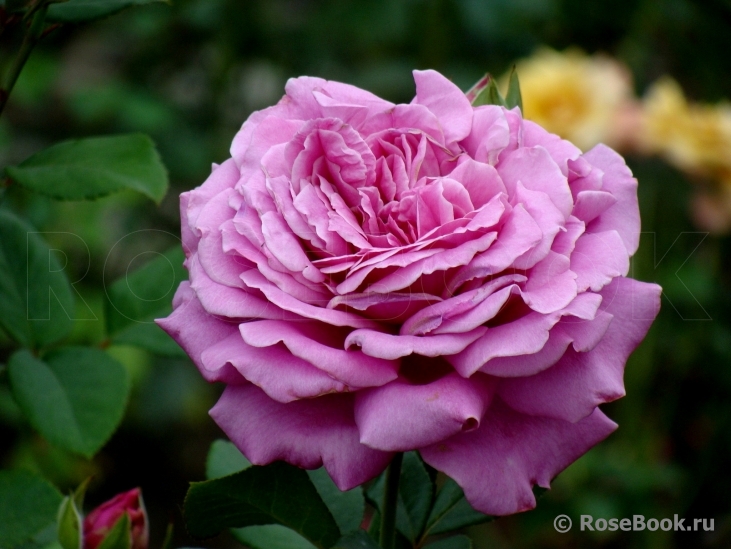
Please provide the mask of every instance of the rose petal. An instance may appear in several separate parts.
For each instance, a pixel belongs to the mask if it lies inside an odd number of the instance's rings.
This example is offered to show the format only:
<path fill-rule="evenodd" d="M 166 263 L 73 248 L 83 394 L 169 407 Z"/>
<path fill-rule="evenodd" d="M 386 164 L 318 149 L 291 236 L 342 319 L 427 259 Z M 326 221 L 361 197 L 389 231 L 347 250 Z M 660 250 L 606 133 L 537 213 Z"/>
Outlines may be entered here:
<path fill-rule="evenodd" d="M 205 311 L 187 281 L 182 281 L 176 293 L 174 299 L 174 310 L 168 317 L 154 321 L 181 346 L 194 362 L 205 379 L 210 382 L 221 381 L 228 383 L 241 382 L 241 376 L 229 365 L 223 365 L 219 370 L 208 370 L 201 359 L 201 355 L 209 346 L 225 339 L 231 335 L 239 332 L 237 324 L 220 320 Z"/>
<path fill-rule="evenodd" d="M 491 360 L 501 357 L 522 356 L 537 353 L 544 347 L 548 340 L 550 330 L 565 316 L 571 316 L 583 319 L 593 319 L 602 300 L 601 296 L 589 293 L 579 295 L 564 309 L 548 314 L 541 314 L 532 311 L 522 317 L 494 327 L 490 327 L 483 336 L 460 353 L 446 358 L 463 377 L 469 377 Z"/>
<path fill-rule="evenodd" d="M 489 164 L 493 166 L 497 163 L 499 155 L 510 144 L 510 128 L 505 114 L 505 110 L 500 107 L 491 105 L 474 108 L 473 122 L 471 132 L 461 143 L 471 158 L 478 162 Z"/>
<path fill-rule="evenodd" d="M 525 253 L 541 240 L 542 232 L 534 220 L 521 205 L 517 205 L 507 217 L 506 223 L 502 227 L 494 244 L 486 251 L 474 257 L 472 261 L 460 269 L 448 283 L 445 291 L 446 295 L 454 295 L 459 287 L 466 282 L 473 279 L 487 276 L 501 272 L 510 266 L 515 259 Z"/>
<path fill-rule="evenodd" d="M 293 272 L 300 272 L 309 281 L 319 283 L 325 281 L 325 276 L 310 262 L 301 245 L 278 213 L 267 212 L 260 217 L 262 225 L 262 231 L 267 248 L 277 260 L 281 262 L 284 267 Z"/>
<path fill-rule="evenodd" d="M 579 192 L 577 196 L 573 211 L 573 215 L 587 224 L 594 219 L 617 202 L 617 199 L 610 193 L 603 191 L 594 191 L 589 190 Z"/>
<path fill-rule="evenodd" d="M 502 516 L 535 508 L 536 502 L 532 489 L 533 483 L 548 489 L 552 479 L 570 464 L 618 427 L 599 410 L 577 423 L 520 414 L 494 399 L 478 430 L 458 434 L 447 440 L 419 450 L 426 463 L 450 476 L 463 488 L 466 498 L 475 509 L 487 514 Z"/>
<path fill-rule="evenodd" d="M 540 146 L 530 148 L 521 148 L 503 155 L 497 169 L 509 192 L 513 192 L 519 180 L 528 190 L 539 191 L 548 195 L 563 216 L 567 220 L 573 208 L 573 200 L 566 176 L 561 171 L 546 149 Z"/>
<path fill-rule="evenodd" d="M 302 302 L 283 291 L 269 281 L 257 271 L 250 270 L 245 272 L 241 276 L 247 286 L 261 290 L 267 299 L 282 309 L 289 311 L 304 317 L 320 321 L 337 326 L 350 326 L 356 328 L 377 328 L 378 324 L 373 321 L 348 312 L 326 308 L 327 300 L 317 306 Z"/>
<path fill-rule="evenodd" d="M 190 272 L 191 288 L 195 293 L 204 309 L 210 314 L 222 316 L 234 319 L 255 318 L 281 319 L 286 318 L 295 319 L 300 317 L 278 308 L 271 303 L 239 288 L 234 288 L 217 283 L 210 279 L 197 261 L 197 255 L 193 255 L 188 262 L 188 268 Z"/>
<path fill-rule="evenodd" d="M 360 442 L 370 447 L 386 451 L 405 451 L 430 445 L 460 432 L 477 428 L 488 405 L 492 394 L 489 387 L 483 380 L 465 379 L 456 374 L 450 374 L 431 383 L 423 385 L 414 385 L 401 381 L 394 381 L 382 387 L 360 391 L 356 394 L 355 407 L 355 420 L 361 436 Z"/>
<path fill-rule="evenodd" d="M 476 238 L 450 250 L 445 250 L 415 262 L 394 272 L 369 286 L 369 291 L 385 293 L 399 290 L 408 287 L 421 277 L 438 271 L 442 271 L 468 264 L 475 255 L 489 248 L 496 238 L 498 233 L 492 232 Z"/>
<path fill-rule="evenodd" d="M 335 378 L 352 387 L 360 388 L 383 385 L 397 378 L 397 363 L 369 356 L 359 351 L 344 350 L 344 334 L 338 334 L 333 327 L 312 322 L 258 321 L 241 324 L 240 331 L 243 339 L 246 343 L 255 347 L 270 347 L 282 342 L 293 355 L 306 361 Z"/>
<path fill-rule="evenodd" d="M 403 335 L 423 335 L 438 329 L 440 333 L 460 333 L 468 331 L 482 324 L 494 316 L 486 315 L 479 310 L 475 311 L 488 298 L 509 285 L 525 281 L 526 277 L 519 275 L 504 275 L 484 284 L 479 288 L 461 294 L 424 308 L 403 323 L 399 333 Z"/>
<path fill-rule="evenodd" d="M 640 218 L 637 194 L 637 182 L 621 156 L 601 143 L 585 154 L 584 158 L 593 165 L 603 170 L 602 190 L 610 192 L 617 199 L 617 203 L 606 210 L 590 224 L 587 230 L 591 232 L 600 232 L 610 230 L 616 230 L 621 236 L 629 255 L 633 255 L 638 248 L 640 232 Z"/>
<path fill-rule="evenodd" d="M 600 292 L 604 297 L 601 308 L 615 317 L 600 342 L 590 352 L 582 353 L 570 349 L 556 365 L 534 376 L 504 380 L 499 387 L 499 394 L 511 407 L 524 413 L 555 418 L 575 422 L 591 413 L 597 405 L 617 399 L 624 395 L 623 374 L 627 358 L 644 337 L 659 310 L 661 289 L 657 286 L 625 278 L 618 278 Z"/>
<path fill-rule="evenodd" d="M 524 289 L 521 293 L 524 302 L 532 309 L 540 313 L 551 313 L 564 308 L 577 296 L 577 275 L 570 268 L 570 260 L 565 256 L 551 251 L 548 256 L 531 269 Z M 583 291 L 586 288 L 579 288 Z"/>
<path fill-rule="evenodd" d="M 260 388 L 271 398 L 279 402 L 286 403 L 299 399 L 317 397 L 332 393 L 340 393 L 348 390 L 347 385 L 341 381 L 334 379 L 325 372 L 304 360 L 295 356 L 282 346 L 274 346 L 263 348 L 248 345 L 242 338 L 241 333 L 234 333 L 225 339 L 207 348 L 201 355 L 201 361 L 205 370 L 215 372 L 228 365 L 232 366 L 247 380 Z"/>
<path fill-rule="evenodd" d="M 525 120 L 523 126 L 523 146 L 528 147 L 541 146 L 547 150 L 564 175 L 568 176 L 568 162 L 577 158 L 581 155 L 581 150 L 567 140 L 562 139 L 558 136 L 547 131 L 539 125 L 529 120 Z"/>
<path fill-rule="evenodd" d="M 470 132 L 472 124 L 472 108 L 464 93 L 459 88 L 436 71 L 428 70 L 424 71 L 412 71 L 416 85 L 416 96 L 414 102 L 425 106 L 438 117 L 444 133 L 445 143 L 450 143 L 460 141 L 466 137 Z"/>
<path fill-rule="evenodd" d="M 314 469 L 323 465 L 339 489 L 348 490 L 365 482 L 379 474 L 391 460 L 393 454 L 372 449 L 359 442 L 359 433 L 353 418 L 353 395 L 328 395 L 313 399 L 300 400 L 285 404 L 272 400 L 262 391 L 253 385 L 229 385 L 210 413 L 213 418 L 230 439 L 253 464 L 262 465 L 281 460 L 306 469 Z"/>
<path fill-rule="evenodd" d="M 393 335 L 368 329 L 357 329 L 350 333 L 345 341 L 345 349 L 358 345 L 364 353 L 373 357 L 391 360 L 414 354 L 432 357 L 438 356 L 451 355 L 459 352 L 483 335 L 487 329 L 483 327 L 479 327 L 469 332 L 457 334 L 446 334 L 426 336 Z"/>
<path fill-rule="evenodd" d="M 460 182 L 468 192 L 475 209 L 479 208 L 488 203 L 495 195 L 507 192 L 498 172 L 493 166 L 482 162 L 478 162 L 469 158 L 465 158 L 449 175 L 450 178 Z"/>
<path fill-rule="evenodd" d="M 580 293 L 589 288 L 593 291 L 598 291 L 603 287 L 608 284 L 616 277 L 627 275 L 629 268 L 629 258 L 626 253 L 626 249 L 620 235 L 617 231 L 607 231 L 599 233 L 585 233 L 577 240 L 575 248 L 571 255 L 571 270 L 577 274 L 576 284 Z"/>
<path fill-rule="evenodd" d="M 532 354 L 515 356 L 497 357 L 484 364 L 479 370 L 484 373 L 499 377 L 519 377 L 532 376 L 556 364 L 564 355 L 566 351 L 571 344 L 576 351 L 585 352 L 594 348 L 605 334 L 613 318 L 611 314 L 599 311 L 594 319 L 581 319 L 573 317 L 565 317 L 550 330 L 549 339 L 540 351 Z"/>

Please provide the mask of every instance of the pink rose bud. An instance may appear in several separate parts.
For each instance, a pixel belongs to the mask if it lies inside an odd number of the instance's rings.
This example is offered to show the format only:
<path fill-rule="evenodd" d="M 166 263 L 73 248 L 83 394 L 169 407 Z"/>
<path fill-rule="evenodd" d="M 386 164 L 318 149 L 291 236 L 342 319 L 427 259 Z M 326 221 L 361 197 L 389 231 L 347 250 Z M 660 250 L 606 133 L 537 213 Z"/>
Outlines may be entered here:
<path fill-rule="evenodd" d="M 148 549 L 148 521 L 142 498 L 140 488 L 134 489 L 117 495 L 93 510 L 85 517 L 83 526 L 84 540 L 83 549 L 96 549 L 102 542 L 118 521 L 126 514 L 130 525 L 131 549 Z"/>

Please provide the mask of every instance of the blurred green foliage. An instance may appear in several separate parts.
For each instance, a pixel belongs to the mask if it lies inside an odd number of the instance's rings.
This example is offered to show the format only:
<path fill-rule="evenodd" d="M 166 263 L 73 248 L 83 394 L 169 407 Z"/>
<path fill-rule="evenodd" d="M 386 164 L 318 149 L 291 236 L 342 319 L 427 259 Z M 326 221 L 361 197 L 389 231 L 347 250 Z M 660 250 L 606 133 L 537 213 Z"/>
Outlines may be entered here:
<path fill-rule="evenodd" d="M 137 256 L 179 246 L 178 194 L 203 182 L 213 162 L 223 162 L 233 135 L 250 112 L 278 101 L 287 77 L 307 74 L 353 83 L 393 101 L 409 101 L 413 94 L 412 68 L 437 68 L 466 90 L 487 71 L 498 74 L 543 43 L 560 50 L 571 45 L 616 56 L 631 67 L 639 94 L 662 73 L 674 76 L 693 99 L 712 101 L 731 96 L 731 8 L 728 0 L 335 0 L 175 0 L 171 6 L 157 2 L 91 25 L 68 25 L 52 32 L 31 56 L 0 122 L 0 168 L 19 161 L 60 140 L 123 132 L 147 132 L 156 141 L 173 186 L 159 208 L 135 194 L 125 193 L 84 203 L 56 202 L 12 186 L 3 196 L 42 232 L 53 249 L 64 250 L 67 274 L 80 298 L 71 344 L 102 342 L 106 286 L 127 272 Z M 663 310 L 648 337 L 629 362 L 626 373 L 627 397 L 604 408 L 621 429 L 559 476 L 534 511 L 470 529 L 476 548 L 665 548 L 731 547 L 731 238 L 699 233 L 689 219 L 690 182 L 658 159 L 629 159 L 638 180 L 644 235 L 633 265 L 634 276 L 664 286 Z M 188 360 L 177 356 L 162 357 L 120 344 L 109 347 L 109 353 L 126 366 L 132 381 L 131 401 L 121 428 L 91 463 L 40 440 L 25 423 L 10 395 L 0 390 L 0 466 L 20 466 L 41 473 L 65 491 L 93 472 L 96 476 L 88 497 L 92 506 L 123 490 L 140 484 L 151 516 L 153 546 L 160 545 L 168 519 L 176 522 L 176 546 L 194 544 L 185 534 L 179 510 L 189 480 L 203 480 L 206 452 L 219 432 L 206 413 L 220 389 L 206 384 Z M 668 517 L 715 518 L 715 532 L 582 532 L 577 530 L 581 513 L 602 517 Z M 572 517 L 575 529 L 564 535 L 553 530 L 553 518 L 562 512 Z M 7 362 L 10 346 L 0 335 L 0 365 Z M 235 540 L 222 536 L 208 545 L 235 546 Z"/>

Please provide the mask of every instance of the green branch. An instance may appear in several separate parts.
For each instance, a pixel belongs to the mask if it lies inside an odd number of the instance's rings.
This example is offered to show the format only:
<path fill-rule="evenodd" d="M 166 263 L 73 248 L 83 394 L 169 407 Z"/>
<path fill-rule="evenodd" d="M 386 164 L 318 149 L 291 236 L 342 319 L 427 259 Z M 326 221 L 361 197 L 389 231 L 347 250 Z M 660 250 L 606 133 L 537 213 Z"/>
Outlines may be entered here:
<path fill-rule="evenodd" d="M 43 35 L 44 23 L 48 6 L 45 4 L 36 10 L 32 17 L 29 30 L 25 36 L 17 55 L 4 78 L 0 90 L 0 115 L 1 115 L 18 78 L 33 49 Z"/>

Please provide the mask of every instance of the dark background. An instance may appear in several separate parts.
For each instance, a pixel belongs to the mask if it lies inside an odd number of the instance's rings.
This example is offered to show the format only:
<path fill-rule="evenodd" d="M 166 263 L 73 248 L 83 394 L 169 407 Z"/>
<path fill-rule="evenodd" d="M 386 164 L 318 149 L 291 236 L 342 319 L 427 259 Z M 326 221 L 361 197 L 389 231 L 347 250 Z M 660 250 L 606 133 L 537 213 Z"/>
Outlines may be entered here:
<path fill-rule="evenodd" d="M 631 68 L 638 96 L 661 75 L 671 74 L 694 100 L 714 102 L 731 97 L 731 2 L 727 0 L 493 0 L 175 0 L 172 5 L 148 5 L 91 25 L 58 29 L 33 53 L 0 123 L 0 167 L 18 161 L 54 142 L 68 138 L 139 130 L 152 135 L 170 172 L 172 189 L 159 208 L 132 193 L 85 203 L 55 203 L 13 188 L 11 198 L 40 230 L 78 234 L 47 237 L 68 256 L 71 274 L 83 299 L 102 318 L 103 282 L 121 276 L 139 253 L 172 247 L 179 233 L 178 194 L 203 182 L 212 162 L 225 161 L 230 140 L 250 112 L 278 101 L 288 77 L 308 74 L 355 84 L 393 101 L 409 101 L 414 93 L 411 69 L 436 68 L 466 90 L 486 71 L 499 74 L 543 44 L 560 50 L 570 46 L 613 55 Z M 535 510 L 472 529 L 476 548 L 731 547 L 731 321 L 730 306 L 731 240 L 724 235 L 708 235 L 692 224 L 689 209 L 694 184 L 658 158 L 627 158 L 638 179 L 644 233 L 632 275 L 664 286 L 663 308 L 648 337 L 629 362 L 626 374 L 627 397 L 603 408 L 621 426 L 617 432 L 561 474 Z M 134 486 L 141 485 L 152 521 L 152 548 L 159 545 L 169 518 L 177 521 L 177 546 L 195 544 L 183 532 L 180 510 L 188 481 L 202 479 L 209 441 L 221 435 L 206 413 L 221 388 L 207 385 L 188 360 L 159 358 L 132 348 L 116 347 L 109 350 L 130 369 L 135 385 L 123 426 L 92 463 L 49 446 L 22 424 L 8 394 L 0 394 L 0 465 L 32 467 L 66 490 L 93 472 L 96 476 L 87 500 L 93 505 Z M 714 533 L 630 532 L 578 532 L 580 514 L 602 517 L 714 518 Z M 99 321 L 77 322 L 74 340 L 94 344 L 103 336 Z M 555 533 L 552 519 L 563 512 L 574 518 L 572 533 Z M 123 236 L 141 229 L 161 229 L 169 233 L 144 233 L 115 245 Z M 207 545 L 235 546 L 233 539 L 222 536 Z"/>

